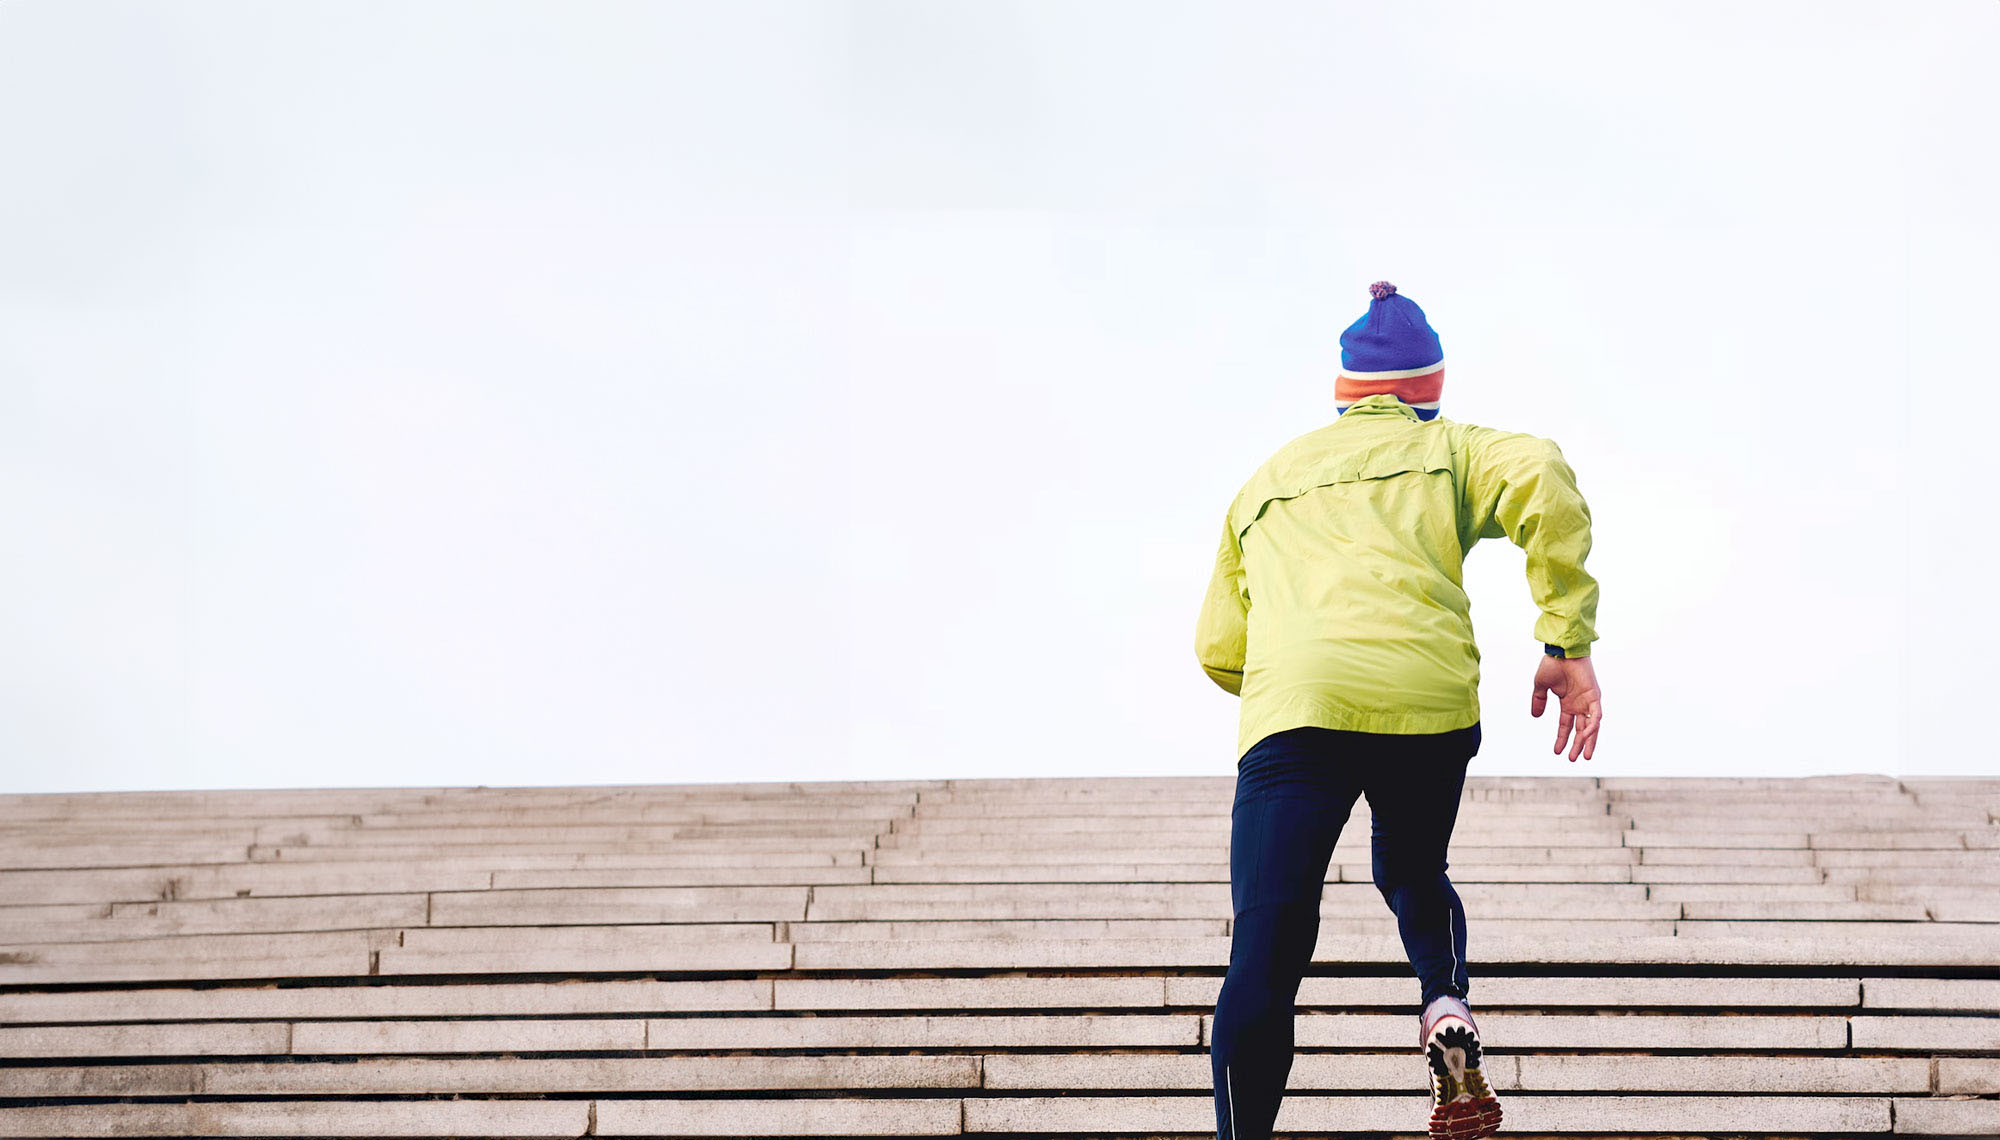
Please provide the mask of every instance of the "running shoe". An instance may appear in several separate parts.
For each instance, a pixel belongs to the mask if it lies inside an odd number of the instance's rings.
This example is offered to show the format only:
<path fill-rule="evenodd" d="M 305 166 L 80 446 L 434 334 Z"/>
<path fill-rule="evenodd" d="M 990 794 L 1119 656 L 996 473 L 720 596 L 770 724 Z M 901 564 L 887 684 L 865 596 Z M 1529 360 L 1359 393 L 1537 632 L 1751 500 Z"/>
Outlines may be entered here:
<path fill-rule="evenodd" d="M 1429 1133 L 1433 1140 L 1477 1140 L 1494 1135 L 1499 1129 L 1503 1113 L 1481 1070 L 1482 1050 L 1475 1023 L 1465 1002 L 1448 993 L 1433 1000 L 1420 1019 L 1420 1043 L 1429 1064 L 1433 1096 Z"/>

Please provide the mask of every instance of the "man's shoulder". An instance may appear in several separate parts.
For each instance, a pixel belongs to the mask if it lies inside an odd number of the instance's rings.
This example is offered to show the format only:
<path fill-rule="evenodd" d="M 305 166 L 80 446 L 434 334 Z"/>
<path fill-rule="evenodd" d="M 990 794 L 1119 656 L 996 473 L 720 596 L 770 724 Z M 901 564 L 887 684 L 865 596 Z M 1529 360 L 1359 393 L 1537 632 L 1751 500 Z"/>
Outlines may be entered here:
<path fill-rule="evenodd" d="M 1269 454 L 1244 482 L 1241 494 L 1248 495 L 1261 486 L 1286 481 L 1303 465 L 1315 462 L 1328 455 L 1337 453 L 1346 441 L 1335 429 L 1341 425 L 1335 421 L 1291 438 Z"/>

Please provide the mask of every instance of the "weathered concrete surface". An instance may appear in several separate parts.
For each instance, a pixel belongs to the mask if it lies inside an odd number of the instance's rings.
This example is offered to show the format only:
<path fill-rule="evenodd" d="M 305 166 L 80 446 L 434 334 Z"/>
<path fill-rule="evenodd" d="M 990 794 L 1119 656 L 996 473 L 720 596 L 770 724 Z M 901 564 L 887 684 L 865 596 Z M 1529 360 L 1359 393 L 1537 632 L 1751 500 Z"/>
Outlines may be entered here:
<path fill-rule="evenodd" d="M 399 789 L 0 797 L 0 1135 L 461 1136 L 1205 1136 L 1214 1129 L 1207 1036 L 1229 951 L 1229 778 L 1138 780 L 1088 778 L 599 788 Z M 2000 780 L 1905 780 L 1858 775 L 1816 779 L 1471 778 L 1450 857 L 1471 917 L 1472 996 L 1512 1136 L 2000 1136 Z M 1366 803 L 1358 803 L 1326 872 L 1314 966 L 1298 992 L 1297 1053 L 1281 1131 L 1418 1136 L 1426 1113 L 1424 1064 L 1409 1043 L 1417 988 L 1371 874 Z"/>

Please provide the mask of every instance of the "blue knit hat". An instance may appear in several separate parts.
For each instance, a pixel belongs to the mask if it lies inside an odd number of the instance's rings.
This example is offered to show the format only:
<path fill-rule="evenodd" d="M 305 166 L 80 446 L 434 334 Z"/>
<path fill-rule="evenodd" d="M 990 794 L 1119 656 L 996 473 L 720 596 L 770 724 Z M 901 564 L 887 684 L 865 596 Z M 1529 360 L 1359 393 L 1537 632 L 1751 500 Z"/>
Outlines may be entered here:
<path fill-rule="evenodd" d="M 1397 293 L 1395 285 L 1380 280 L 1370 285 L 1371 301 L 1368 311 L 1341 334 L 1342 368 L 1336 382 L 1335 400 L 1338 411 L 1343 414 L 1354 401 L 1380 393 L 1392 394 L 1415 409 L 1420 419 L 1429 420 L 1437 416 L 1440 402 L 1444 360 L 1440 341 L 1420 307 L 1413 301 Z"/>

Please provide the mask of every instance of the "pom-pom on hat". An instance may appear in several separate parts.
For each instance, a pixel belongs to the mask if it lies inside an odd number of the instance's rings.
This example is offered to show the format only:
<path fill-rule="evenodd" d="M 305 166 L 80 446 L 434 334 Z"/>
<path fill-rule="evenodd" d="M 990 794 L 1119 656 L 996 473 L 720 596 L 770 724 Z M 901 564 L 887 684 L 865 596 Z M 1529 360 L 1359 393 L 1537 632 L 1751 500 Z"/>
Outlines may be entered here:
<path fill-rule="evenodd" d="M 1421 308 L 1387 281 L 1370 284 L 1371 300 L 1368 311 L 1341 334 L 1342 366 L 1336 381 L 1335 399 L 1339 414 L 1359 399 L 1381 393 L 1391 394 L 1415 409 L 1420 419 L 1430 420 L 1439 413 L 1444 361 L 1441 344 Z"/>

